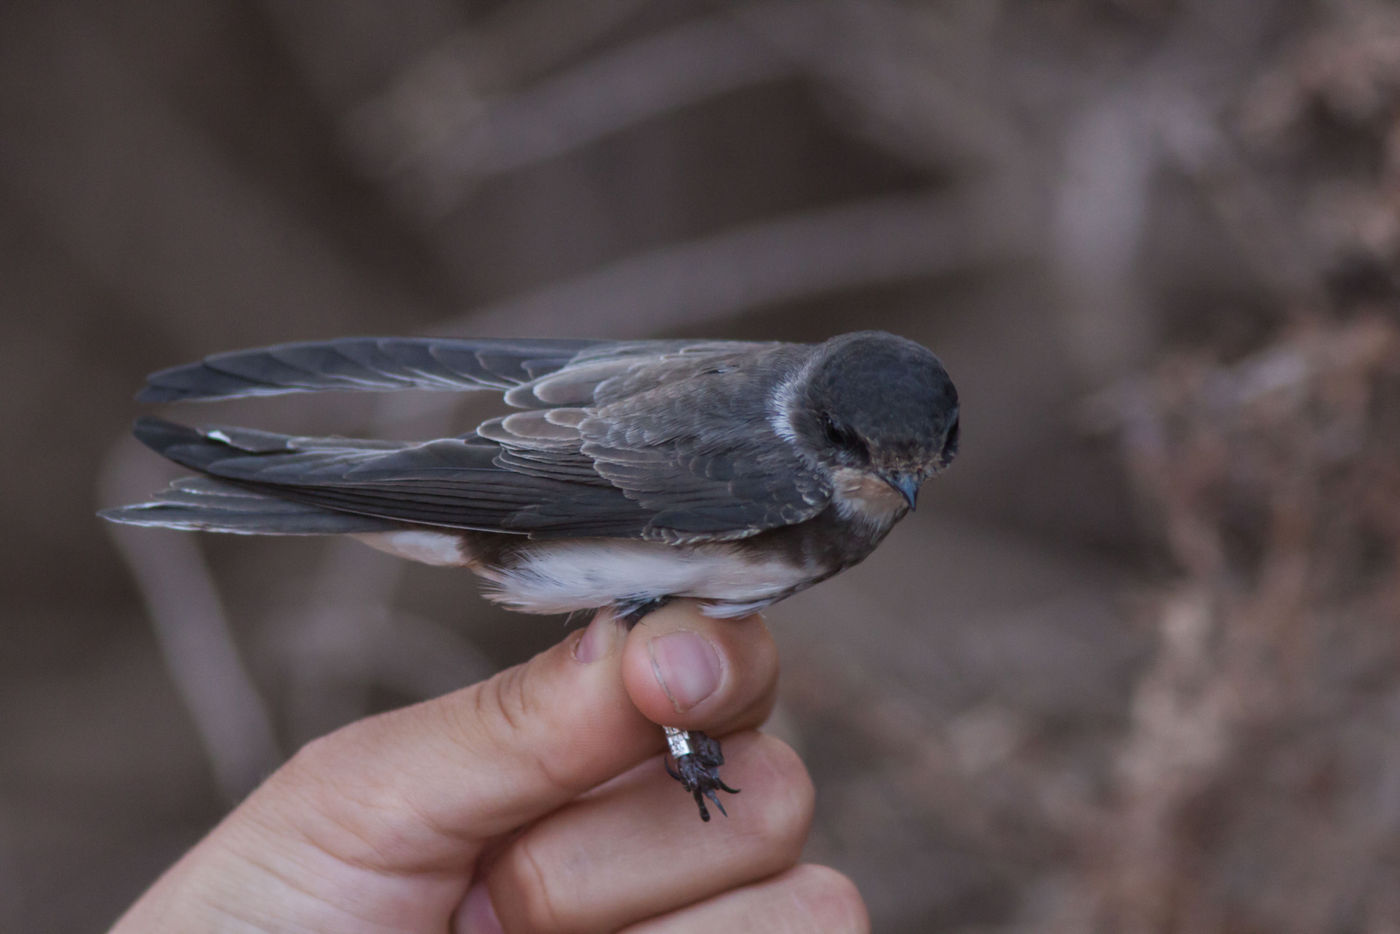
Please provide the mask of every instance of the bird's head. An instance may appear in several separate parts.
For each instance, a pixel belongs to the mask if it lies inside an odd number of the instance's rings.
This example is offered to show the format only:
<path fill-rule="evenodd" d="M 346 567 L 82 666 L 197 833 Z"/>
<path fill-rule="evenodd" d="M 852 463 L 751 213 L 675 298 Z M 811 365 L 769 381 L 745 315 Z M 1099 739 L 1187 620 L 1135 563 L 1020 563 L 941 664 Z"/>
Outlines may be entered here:
<path fill-rule="evenodd" d="M 864 490 L 867 497 L 882 484 L 897 492 L 910 509 L 914 507 L 920 483 L 950 464 L 958 449 L 959 404 L 956 389 L 936 355 L 917 343 L 883 332 L 859 332 L 825 342 L 794 399 L 792 425 L 800 441 L 817 462 L 831 469 L 839 487 Z"/>

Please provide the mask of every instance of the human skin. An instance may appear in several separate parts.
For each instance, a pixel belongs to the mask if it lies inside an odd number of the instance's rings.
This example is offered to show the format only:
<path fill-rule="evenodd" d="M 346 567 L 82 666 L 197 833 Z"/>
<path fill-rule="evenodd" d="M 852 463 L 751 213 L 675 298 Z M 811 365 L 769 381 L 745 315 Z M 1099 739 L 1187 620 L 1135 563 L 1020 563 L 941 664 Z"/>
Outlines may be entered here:
<path fill-rule="evenodd" d="M 777 653 L 762 619 L 711 620 L 684 602 L 658 610 L 629 632 L 608 613 L 523 665 L 443 697 L 353 723 L 304 747 L 149 888 L 117 923 L 112 932 L 340 932 L 344 934 L 522 932 L 857 932 L 870 930 L 866 910 L 852 882 L 832 869 L 798 862 L 813 812 L 813 786 L 797 755 L 781 741 L 755 731 L 773 707 L 777 675 Z M 724 799 L 730 815 L 701 824 L 691 803 L 662 767 L 660 722 L 725 737 L 725 780 L 743 792 Z"/>

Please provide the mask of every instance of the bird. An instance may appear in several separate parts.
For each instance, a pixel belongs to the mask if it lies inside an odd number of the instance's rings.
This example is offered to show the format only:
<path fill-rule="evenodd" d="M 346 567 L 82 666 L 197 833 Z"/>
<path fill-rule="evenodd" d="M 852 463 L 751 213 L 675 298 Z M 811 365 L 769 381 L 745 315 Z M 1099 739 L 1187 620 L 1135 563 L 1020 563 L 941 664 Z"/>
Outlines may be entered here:
<path fill-rule="evenodd" d="M 625 341 L 531 338 L 349 337 L 221 353 L 151 374 L 137 401 L 167 403 L 324 391 L 413 389 L 496 392 L 513 411 L 484 421 L 463 435 L 412 442 L 290 435 L 224 425 L 192 427 L 148 415 L 135 421 L 134 435 L 157 453 L 194 472 L 144 502 L 102 511 L 103 518 L 123 524 L 242 534 L 346 534 L 380 550 L 429 564 L 466 567 L 485 580 L 485 596 L 517 612 L 564 615 L 610 607 L 631 626 L 670 599 L 691 598 L 712 618 L 745 617 L 862 561 L 916 504 L 921 483 L 948 467 L 959 449 L 959 403 L 956 388 L 939 358 L 915 341 L 880 331 L 861 331 L 814 343 L 664 339 Z M 665 727 L 672 773 L 709 821 L 706 799 L 726 814 L 717 792 L 736 793 L 719 777 L 720 743 L 700 732 Z"/>

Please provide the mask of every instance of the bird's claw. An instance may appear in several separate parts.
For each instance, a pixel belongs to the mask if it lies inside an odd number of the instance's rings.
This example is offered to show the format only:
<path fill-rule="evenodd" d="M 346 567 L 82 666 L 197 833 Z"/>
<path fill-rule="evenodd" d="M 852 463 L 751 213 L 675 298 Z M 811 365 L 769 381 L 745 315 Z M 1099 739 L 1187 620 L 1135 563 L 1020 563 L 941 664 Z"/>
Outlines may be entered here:
<path fill-rule="evenodd" d="M 718 769 L 724 760 L 719 742 L 700 731 L 692 731 L 687 734 L 691 749 L 689 753 L 672 757 L 665 764 L 666 771 L 682 785 L 685 790 L 691 793 L 698 808 L 702 821 L 709 822 L 710 814 L 705 802 L 707 798 L 727 818 L 727 812 L 717 795 L 718 790 L 737 795 L 740 791 L 729 786 L 719 776 Z"/>

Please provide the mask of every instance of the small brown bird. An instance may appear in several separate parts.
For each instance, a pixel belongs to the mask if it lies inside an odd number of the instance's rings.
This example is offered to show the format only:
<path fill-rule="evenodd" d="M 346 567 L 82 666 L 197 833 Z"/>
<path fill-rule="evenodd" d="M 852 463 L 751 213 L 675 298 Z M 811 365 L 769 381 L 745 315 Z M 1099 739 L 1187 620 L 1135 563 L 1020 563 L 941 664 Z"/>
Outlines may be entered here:
<path fill-rule="evenodd" d="M 191 428 L 150 417 L 137 420 L 134 434 L 156 452 L 204 476 L 178 480 L 151 501 L 102 512 L 107 519 L 128 524 L 253 534 L 350 534 L 374 547 L 429 564 L 465 566 L 487 580 L 488 597 L 523 613 L 563 613 L 612 606 L 631 623 L 672 598 L 694 598 L 713 617 L 749 614 L 862 561 L 915 503 L 919 484 L 948 465 L 958 450 L 958 393 L 937 357 L 917 343 L 883 332 L 858 332 L 814 344 L 666 340 L 634 341 L 347 338 L 220 354 L 151 375 L 139 401 L 166 402 L 330 390 L 497 390 L 518 412 L 486 421 L 465 435 L 414 443 L 290 436 L 236 427 Z M 677 775 L 708 820 L 705 798 L 718 805 L 720 745 L 703 734 L 666 728 Z"/>

